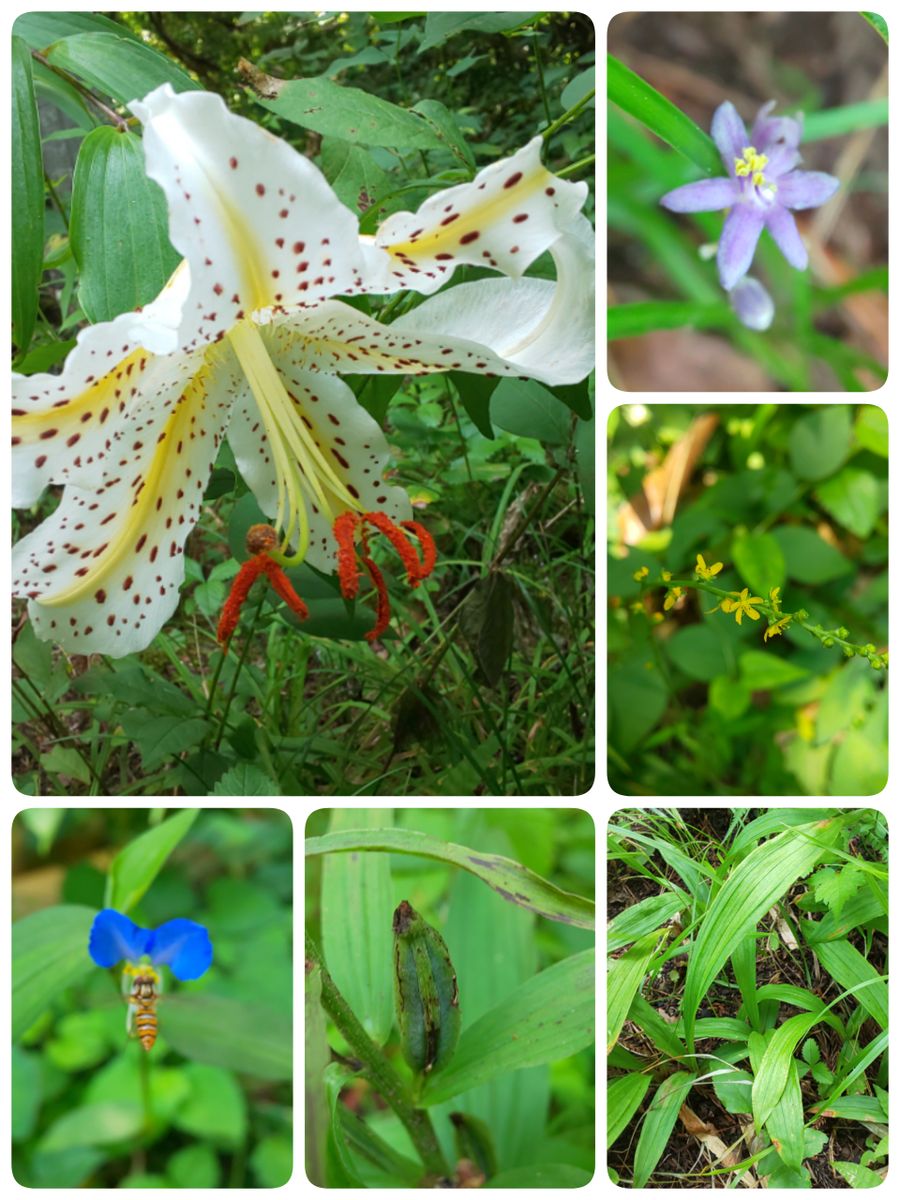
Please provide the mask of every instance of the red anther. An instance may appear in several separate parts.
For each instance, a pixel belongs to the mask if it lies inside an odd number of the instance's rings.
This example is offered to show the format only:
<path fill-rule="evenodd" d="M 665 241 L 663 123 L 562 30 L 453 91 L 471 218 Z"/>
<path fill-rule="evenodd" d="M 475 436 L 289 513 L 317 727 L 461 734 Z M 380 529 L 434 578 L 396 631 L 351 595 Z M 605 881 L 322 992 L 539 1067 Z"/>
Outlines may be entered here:
<path fill-rule="evenodd" d="M 255 581 L 265 569 L 265 563 L 270 561 L 265 554 L 258 554 L 243 564 L 234 580 L 229 594 L 223 607 L 217 630 L 217 641 L 224 646 L 234 633 L 240 616 L 241 609 Z"/>
<path fill-rule="evenodd" d="M 396 550 L 402 561 L 406 570 L 408 582 L 414 587 L 422 577 L 422 568 L 414 547 L 405 533 L 383 513 L 370 512 L 363 514 L 363 519 L 381 532 L 389 540 Z"/>
<path fill-rule="evenodd" d="M 361 555 L 361 559 L 366 568 L 377 594 L 376 622 L 374 628 L 365 634 L 366 640 L 373 641 L 382 635 L 389 626 L 390 616 L 390 605 L 386 585 L 382 574 L 376 564 L 367 555 Z"/>
<path fill-rule="evenodd" d="M 308 619 L 309 611 L 305 603 L 296 592 L 288 578 L 278 563 L 266 555 L 263 568 L 273 589 L 276 593 L 301 620 Z"/>
<path fill-rule="evenodd" d="M 355 544 L 355 533 L 361 519 L 354 511 L 346 511 L 337 517 L 333 526 L 334 535 L 338 545 L 337 568 L 342 595 L 348 599 L 354 599 L 358 593 L 359 577 Z"/>
<path fill-rule="evenodd" d="M 410 520 L 400 522 L 402 528 L 407 529 L 417 537 L 422 549 L 422 561 L 420 569 L 420 580 L 428 577 L 432 572 L 436 564 L 437 554 L 436 544 L 429 531 L 417 521 Z"/>

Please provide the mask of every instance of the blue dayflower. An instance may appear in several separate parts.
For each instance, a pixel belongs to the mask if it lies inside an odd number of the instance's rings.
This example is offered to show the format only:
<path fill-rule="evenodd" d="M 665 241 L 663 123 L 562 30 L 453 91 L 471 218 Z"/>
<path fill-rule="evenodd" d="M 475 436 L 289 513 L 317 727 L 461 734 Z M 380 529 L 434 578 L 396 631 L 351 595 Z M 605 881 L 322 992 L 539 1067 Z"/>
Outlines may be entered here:
<path fill-rule="evenodd" d="M 176 918 L 166 922 L 155 930 L 142 929 L 122 913 L 112 909 L 103 909 L 95 918 L 91 929 L 88 948 L 91 959 L 99 966 L 109 968 L 124 959 L 134 963 L 146 955 L 153 964 L 167 964 L 178 980 L 191 980 L 201 977 L 211 964 L 213 955 L 212 945 L 206 928 L 194 921 L 184 918 Z"/>
<path fill-rule="evenodd" d="M 839 187 L 839 180 L 826 172 L 795 170 L 801 158 L 798 148 L 802 133 L 801 119 L 770 116 L 774 100 L 761 108 L 749 135 L 739 114 L 729 101 L 720 105 L 713 116 L 711 132 L 728 175 L 685 184 L 660 198 L 660 205 L 676 213 L 708 212 L 728 209 L 717 254 L 720 281 L 727 292 L 731 290 L 749 269 L 760 234 L 766 227 L 788 263 L 796 269 L 806 269 L 809 257 L 790 210 L 810 209 L 824 204 Z"/>

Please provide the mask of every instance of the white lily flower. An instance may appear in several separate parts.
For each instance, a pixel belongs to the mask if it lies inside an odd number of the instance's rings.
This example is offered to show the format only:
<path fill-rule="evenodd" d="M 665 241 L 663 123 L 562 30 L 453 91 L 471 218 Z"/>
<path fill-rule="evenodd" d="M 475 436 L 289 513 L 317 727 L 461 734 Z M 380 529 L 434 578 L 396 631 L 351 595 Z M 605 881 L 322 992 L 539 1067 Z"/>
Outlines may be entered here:
<path fill-rule="evenodd" d="M 337 372 L 423 374 L 453 369 L 571 384 L 592 368 L 593 243 L 589 224 L 580 213 L 587 187 L 555 178 L 540 164 L 540 138 L 463 184 L 430 197 L 415 214 L 395 213 L 368 240 L 314 164 L 252 122 L 229 113 L 220 97 L 199 91 L 176 94 L 166 84 L 130 107 L 143 123 L 147 172 L 167 194 L 171 242 L 185 259 L 158 298 L 144 309 L 83 330 L 60 375 L 13 376 L 13 503 L 31 506 L 49 483 L 65 484 L 59 507 L 13 550 L 14 595 L 26 597 L 36 633 L 75 652 L 121 656 L 145 648 L 175 609 L 184 575 L 183 553 L 223 437 L 227 436 L 241 474 L 278 531 L 281 549 L 274 557 L 339 572 L 345 595 L 358 587 L 355 546 L 379 593 L 379 623 L 386 608 L 384 585 L 368 554 L 367 529 L 384 532 L 400 553 L 414 587 L 434 564 L 424 533 L 413 521 L 406 491 L 383 481 L 389 451 L 382 431 Z M 461 263 L 486 266 L 512 277 L 452 287 L 388 327 L 332 297 L 364 292 L 387 293 L 406 288 L 428 293 L 441 286 Z M 557 262 L 557 282 L 520 277 L 545 249 Z M 422 543 L 421 562 L 402 528 L 404 524 Z"/>

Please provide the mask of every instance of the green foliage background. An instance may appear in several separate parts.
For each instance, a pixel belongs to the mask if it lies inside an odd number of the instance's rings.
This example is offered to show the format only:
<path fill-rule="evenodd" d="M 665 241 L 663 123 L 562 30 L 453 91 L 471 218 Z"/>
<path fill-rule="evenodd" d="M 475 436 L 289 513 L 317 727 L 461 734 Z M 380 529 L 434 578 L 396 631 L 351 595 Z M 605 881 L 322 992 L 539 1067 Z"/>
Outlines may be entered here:
<path fill-rule="evenodd" d="M 123 1187 L 279 1187 L 292 1171 L 292 974 L 291 951 L 292 832 L 288 816 L 275 810 L 184 810 L 165 821 L 163 811 L 115 809 L 35 809 L 22 811 L 13 822 L 13 927 L 12 1166 L 17 1182 L 32 1188 Z M 178 984 L 168 971 L 158 1008 L 159 1038 L 149 1054 L 127 1037 L 119 971 L 99 969 L 88 956 L 88 935 L 93 918 L 103 906 L 116 907 L 145 929 L 185 916 L 207 926 L 214 947 L 213 965 L 200 980 Z"/>
<path fill-rule="evenodd" d="M 363 637 L 374 621 L 367 599 L 347 605 L 333 580 L 301 566 L 291 576 L 312 611 L 302 628 L 268 595 L 250 601 L 233 652 L 217 674 L 216 622 L 243 554 L 243 533 L 258 513 L 224 445 L 206 494 L 205 514 L 186 547 L 186 580 L 177 614 L 146 652 L 120 660 L 68 658 L 21 627 L 14 651 L 15 780 L 25 794 L 472 794 L 579 794 L 593 776 L 592 700 L 593 381 L 561 388 L 457 375 L 404 382 L 400 376 L 353 378 L 360 402 L 386 427 L 397 472 L 439 543 L 439 569 L 413 596 L 398 586 L 385 653 L 374 653 Z M 87 317 L 104 320 L 154 296 L 175 263 L 159 190 L 143 177 L 137 129 L 123 129 L 124 104 L 167 79 L 178 90 L 203 86 L 312 157 L 368 233 L 392 210 L 413 209 L 435 190 L 460 182 L 549 127 L 547 165 L 569 177 L 591 180 L 593 156 L 593 26 L 578 13 L 163 13 L 27 13 L 14 24 L 18 149 L 23 169 L 14 178 L 15 369 L 26 374 L 59 367 Z M 278 102 L 261 101 L 245 81 L 259 71 L 328 88 L 329 103 L 297 123 Z M 53 489 L 30 511 L 16 514 L 17 534 L 32 530 L 56 503 Z M 549 276 L 553 264 L 546 254 L 531 270 Z M 453 284 L 480 275 L 458 270 Z"/>

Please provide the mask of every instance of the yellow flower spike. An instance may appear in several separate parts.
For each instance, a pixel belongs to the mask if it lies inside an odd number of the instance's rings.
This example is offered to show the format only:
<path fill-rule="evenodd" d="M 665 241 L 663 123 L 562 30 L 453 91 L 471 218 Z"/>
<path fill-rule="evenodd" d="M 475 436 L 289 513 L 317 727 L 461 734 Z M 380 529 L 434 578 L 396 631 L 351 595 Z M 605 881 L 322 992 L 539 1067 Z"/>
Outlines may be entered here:
<path fill-rule="evenodd" d="M 764 633 L 764 642 L 768 641 L 769 638 L 781 635 L 790 622 L 792 615 L 788 615 L 768 625 Z"/>
<path fill-rule="evenodd" d="M 649 575 L 649 568 L 645 565 L 633 572 L 633 578 L 636 582 L 640 582 Z"/>
<path fill-rule="evenodd" d="M 695 569 L 695 574 L 699 577 L 705 580 L 710 580 L 723 569 L 723 564 L 721 561 L 708 567 L 702 555 L 698 553 L 696 557 L 697 561 Z"/>

